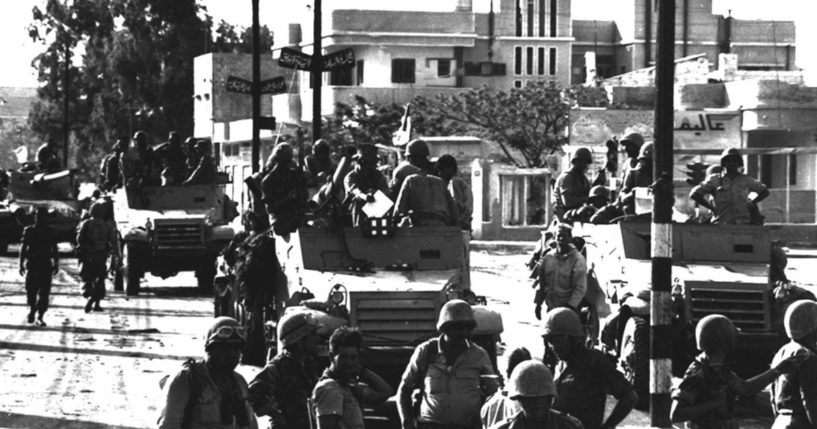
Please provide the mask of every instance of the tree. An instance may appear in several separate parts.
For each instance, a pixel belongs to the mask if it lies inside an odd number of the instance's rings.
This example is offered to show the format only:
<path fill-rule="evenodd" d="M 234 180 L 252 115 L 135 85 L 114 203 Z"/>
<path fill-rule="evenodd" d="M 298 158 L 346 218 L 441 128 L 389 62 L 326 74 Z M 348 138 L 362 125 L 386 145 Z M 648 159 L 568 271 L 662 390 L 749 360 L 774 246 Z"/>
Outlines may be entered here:
<path fill-rule="evenodd" d="M 486 87 L 471 89 L 452 95 L 440 94 L 432 98 L 418 97 L 414 99 L 415 112 L 412 116 L 412 125 L 419 135 L 435 135 L 473 134 L 497 143 L 509 160 L 517 166 L 540 167 L 545 164 L 544 156 L 558 151 L 567 141 L 565 130 L 568 125 L 569 111 L 578 102 L 570 96 L 579 92 L 564 91 L 556 83 L 535 81 L 522 88 L 514 88 L 507 92 Z"/>
<path fill-rule="evenodd" d="M 334 148 L 344 145 L 355 145 L 363 143 L 382 144 L 390 145 L 392 140 L 392 134 L 400 125 L 404 110 L 403 106 L 392 103 L 384 105 L 371 103 L 361 96 L 354 95 L 351 104 L 339 103 L 335 104 L 333 115 L 326 120 L 324 136 Z"/>

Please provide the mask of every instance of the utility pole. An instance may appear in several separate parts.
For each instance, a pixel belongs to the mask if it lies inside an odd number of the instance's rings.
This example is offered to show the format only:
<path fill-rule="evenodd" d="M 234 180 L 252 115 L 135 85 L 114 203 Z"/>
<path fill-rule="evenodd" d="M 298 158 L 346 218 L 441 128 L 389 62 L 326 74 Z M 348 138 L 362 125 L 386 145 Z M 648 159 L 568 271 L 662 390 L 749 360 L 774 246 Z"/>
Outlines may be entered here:
<path fill-rule="evenodd" d="M 63 130 L 64 134 L 63 155 L 64 167 L 68 169 L 68 156 L 69 134 L 70 134 L 69 127 L 69 92 L 70 80 L 69 82 L 70 74 L 70 58 L 71 54 L 70 49 L 70 44 L 66 41 L 64 45 L 64 54 L 65 58 L 64 71 L 64 115 Z"/>
<path fill-rule="evenodd" d="M 260 38 L 259 15 L 259 0 L 252 0 L 252 39 L 253 41 L 252 52 L 252 149 L 251 153 L 252 171 L 254 174 L 260 170 Z"/>
<path fill-rule="evenodd" d="M 651 360 L 650 401 L 651 426 L 656 427 L 671 427 L 670 414 L 671 399 L 670 394 L 672 361 L 671 306 L 672 254 L 672 234 L 671 221 L 673 201 L 673 128 L 674 114 L 673 97 L 674 85 L 675 13 L 675 0 L 658 0 L 658 12 L 656 78 L 657 97 L 655 107 L 655 129 L 654 176 L 651 235 L 652 261 L 652 281 L 650 313 L 650 356 Z"/>
<path fill-rule="evenodd" d="M 313 125 L 313 142 L 321 137 L 321 113 L 322 61 L 322 11 L 321 0 L 314 0 L 313 48 L 311 77 L 312 81 L 313 97 L 313 113 L 312 117 Z"/>

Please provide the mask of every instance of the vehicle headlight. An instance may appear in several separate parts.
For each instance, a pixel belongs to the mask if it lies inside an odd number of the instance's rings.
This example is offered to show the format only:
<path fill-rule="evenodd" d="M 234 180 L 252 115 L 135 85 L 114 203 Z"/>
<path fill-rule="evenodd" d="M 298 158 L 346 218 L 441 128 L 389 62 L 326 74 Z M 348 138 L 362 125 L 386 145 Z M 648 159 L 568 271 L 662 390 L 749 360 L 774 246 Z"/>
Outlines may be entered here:
<path fill-rule="evenodd" d="M 344 286 L 340 284 L 336 284 L 330 292 L 330 300 L 333 305 L 338 306 L 344 303 L 345 300 L 346 290 Z"/>

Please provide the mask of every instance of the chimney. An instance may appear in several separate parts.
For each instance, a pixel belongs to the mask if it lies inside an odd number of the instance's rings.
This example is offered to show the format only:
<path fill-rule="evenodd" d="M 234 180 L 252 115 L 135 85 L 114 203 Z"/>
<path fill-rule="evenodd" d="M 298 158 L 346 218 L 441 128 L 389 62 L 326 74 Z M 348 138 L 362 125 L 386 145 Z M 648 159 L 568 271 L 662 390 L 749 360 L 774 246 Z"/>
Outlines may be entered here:
<path fill-rule="evenodd" d="M 472 10 L 472 0 L 457 0 L 455 11 L 458 12 L 471 12 Z"/>

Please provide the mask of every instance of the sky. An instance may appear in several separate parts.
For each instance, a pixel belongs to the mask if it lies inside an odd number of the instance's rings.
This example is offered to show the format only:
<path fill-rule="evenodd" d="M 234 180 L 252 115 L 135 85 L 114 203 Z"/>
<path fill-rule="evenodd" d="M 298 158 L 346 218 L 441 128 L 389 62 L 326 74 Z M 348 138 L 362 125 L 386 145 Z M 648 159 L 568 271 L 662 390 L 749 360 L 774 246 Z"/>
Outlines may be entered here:
<path fill-rule="evenodd" d="M 813 23 L 817 10 L 817 0 L 775 0 L 772 8 L 768 0 L 712 0 L 714 13 L 726 15 L 730 9 L 733 17 L 740 19 L 765 19 L 794 20 L 797 28 L 797 39 L 796 64 L 806 71 L 807 83 L 817 86 L 817 50 L 813 45 L 817 40 L 817 26 Z M 0 71 L 0 86 L 37 86 L 36 75 L 30 65 L 32 59 L 43 47 L 32 42 L 26 29 L 31 20 L 31 11 L 34 6 L 42 4 L 45 0 L 0 0 L 2 11 L 0 15 L 0 39 L 2 43 L 2 51 L 6 59 Z M 323 11 L 339 8 L 446 11 L 454 9 L 457 0 L 413 0 L 409 2 L 390 0 L 323 0 Z M 274 0 L 260 0 L 260 22 L 270 27 L 282 37 L 286 38 L 286 23 L 294 21 L 294 17 L 308 15 L 312 0 L 292 0 L 285 2 Z M 248 26 L 251 22 L 251 0 L 199 0 L 218 21 L 222 19 L 234 25 Z M 572 15 L 574 19 L 610 19 L 621 3 L 616 0 L 572 0 Z M 488 11 L 489 0 L 473 0 L 474 10 L 478 12 Z"/>

